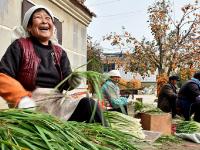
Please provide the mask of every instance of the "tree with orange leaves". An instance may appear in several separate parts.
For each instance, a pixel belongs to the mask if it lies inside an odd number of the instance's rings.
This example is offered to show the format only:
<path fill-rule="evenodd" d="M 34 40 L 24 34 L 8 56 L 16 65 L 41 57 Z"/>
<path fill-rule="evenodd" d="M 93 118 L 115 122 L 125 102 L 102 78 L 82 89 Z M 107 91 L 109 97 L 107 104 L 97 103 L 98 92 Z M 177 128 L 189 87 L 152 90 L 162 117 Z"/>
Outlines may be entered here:
<path fill-rule="evenodd" d="M 113 32 L 105 36 L 104 39 L 110 41 L 112 46 L 117 46 L 122 49 L 127 45 L 127 51 L 124 55 L 124 62 L 122 65 L 127 68 L 132 72 L 138 72 L 141 74 L 148 72 L 148 71 L 153 72 L 157 69 L 159 74 L 167 73 L 168 77 L 171 74 L 178 73 L 182 68 L 186 68 L 190 69 L 191 73 L 200 66 L 200 41 L 200 16 L 199 12 L 200 8 L 198 1 L 195 1 L 194 4 L 189 4 L 182 7 L 182 17 L 178 20 L 173 20 L 172 16 L 173 12 L 170 2 L 166 0 L 158 0 L 148 8 L 149 18 L 149 22 L 152 34 L 154 39 L 152 41 L 148 41 L 144 38 L 143 40 L 139 41 L 133 36 L 123 28 L 123 34 L 121 35 Z"/>
<path fill-rule="evenodd" d="M 102 73 L 102 67 L 103 65 L 101 57 L 102 53 L 102 48 L 101 48 L 99 43 L 95 42 L 92 42 L 92 37 L 88 36 L 87 39 L 87 62 L 90 62 L 87 65 L 87 70 L 90 70 Z"/>

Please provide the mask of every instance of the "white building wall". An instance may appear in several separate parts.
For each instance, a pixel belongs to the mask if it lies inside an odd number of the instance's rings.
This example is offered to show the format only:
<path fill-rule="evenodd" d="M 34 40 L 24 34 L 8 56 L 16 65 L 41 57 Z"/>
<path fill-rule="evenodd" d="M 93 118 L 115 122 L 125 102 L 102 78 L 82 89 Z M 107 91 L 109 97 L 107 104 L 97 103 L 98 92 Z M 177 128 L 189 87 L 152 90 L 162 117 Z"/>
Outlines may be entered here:
<path fill-rule="evenodd" d="M 123 79 L 128 80 L 136 79 L 141 81 L 142 82 L 156 82 L 156 74 L 151 74 L 143 76 L 142 76 L 138 73 L 126 72 L 122 69 L 124 68 L 120 68 L 119 70 L 121 75 Z"/>
<path fill-rule="evenodd" d="M 21 0 L 0 0 L 0 42 L 1 40 L 0 49 L 0 58 L 2 57 L 8 46 L 11 42 L 11 31 L 14 26 L 16 26 L 20 25 L 21 21 L 21 11 L 17 11 L 20 10 L 21 10 Z"/>

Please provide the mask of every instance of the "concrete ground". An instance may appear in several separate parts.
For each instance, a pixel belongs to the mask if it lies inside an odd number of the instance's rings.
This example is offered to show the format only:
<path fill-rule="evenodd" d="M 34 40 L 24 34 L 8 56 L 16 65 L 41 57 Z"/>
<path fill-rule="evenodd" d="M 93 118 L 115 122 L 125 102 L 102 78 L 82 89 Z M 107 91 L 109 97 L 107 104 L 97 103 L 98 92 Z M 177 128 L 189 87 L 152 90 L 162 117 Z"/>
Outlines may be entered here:
<path fill-rule="evenodd" d="M 176 143 L 168 142 L 161 144 L 163 145 L 158 145 L 154 147 L 155 148 L 151 150 L 200 150 L 200 144 L 195 143 L 188 141 L 184 140 L 179 143 Z M 147 149 L 150 150 L 152 149 Z"/>
<path fill-rule="evenodd" d="M 139 98 L 142 98 L 143 103 L 146 104 L 153 104 L 155 99 L 157 99 L 157 96 L 153 94 L 151 95 L 134 95 L 134 99 L 132 100 L 135 100 Z"/>

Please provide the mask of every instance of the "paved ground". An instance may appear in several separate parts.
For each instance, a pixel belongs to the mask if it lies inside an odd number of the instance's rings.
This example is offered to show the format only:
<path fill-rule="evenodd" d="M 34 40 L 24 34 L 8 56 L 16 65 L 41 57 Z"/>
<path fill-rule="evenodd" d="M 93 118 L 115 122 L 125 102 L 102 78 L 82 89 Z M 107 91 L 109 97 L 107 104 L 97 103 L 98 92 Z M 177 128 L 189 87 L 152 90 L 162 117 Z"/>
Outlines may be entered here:
<path fill-rule="evenodd" d="M 154 103 L 154 100 L 157 99 L 156 95 L 134 95 L 134 100 L 139 99 L 137 98 L 142 98 L 143 103 L 150 104 Z"/>
<path fill-rule="evenodd" d="M 163 145 L 157 146 L 155 148 L 155 150 L 200 150 L 200 144 L 195 143 L 183 140 L 181 143 L 176 143 L 168 142 L 161 144 Z M 154 150 L 153 148 L 152 150 Z"/>

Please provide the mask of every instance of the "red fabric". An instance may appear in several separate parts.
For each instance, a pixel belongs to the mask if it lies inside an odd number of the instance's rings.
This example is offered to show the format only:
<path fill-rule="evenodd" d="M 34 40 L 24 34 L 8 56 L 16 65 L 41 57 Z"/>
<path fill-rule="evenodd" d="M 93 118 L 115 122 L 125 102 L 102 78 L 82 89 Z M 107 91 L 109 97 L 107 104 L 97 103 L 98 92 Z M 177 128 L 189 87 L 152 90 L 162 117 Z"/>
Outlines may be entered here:
<path fill-rule="evenodd" d="M 19 40 L 19 44 L 22 50 L 22 61 L 19 72 L 17 78 L 18 81 L 22 84 L 24 88 L 31 91 L 35 89 L 35 82 L 37 69 L 39 65 L 41 60 L 40 59 L 36 54 L 34 50 L 32 42 L 30 38 L 20 38 Z"/>
<path fill-rule="evenodd" d="M 22 65 L 19 67 L 21 68 L 17 77 L 17 80 L 23 85 L 25 89 L 32 91 L 36 88 L 35 81 L 37 74 L 37 70 L 39 65 L 41 61 L 41 60 L 37 55 L 35 52 L 33 45 L 33 44 L 30 38 L 20 38 L 19 41 L 20 46 L 22 50 Z M 62 50 L 59 46 L 53 45 L 53 48 L 55 56 L 55 63 L 59 66 L 59 70 L 61 78 L 62 79 L 63 79 L 62 74 L 61 68 L 60 66 L 60 62 Z"/>
<path fill-rule="evenodd" d="M 31 98 L 32 94 L 31 92 L 24 89 L 24 88 L 18 81 L 11 77 L 5 74 L 1 73 L 0 74 L 0 96 L 2 96 L 7 102 L 10 108 L 11 107 L 16 107 L 18 104 L 21 98 L 25 96 L 30 96 Z"/>
<path fill-rule="evenodd" d="M 55 56 L 56 62 L 55 60 L 56 64 L 60 67 L 58 68 L 61 74 L 60 73 L 61 81 L 63 79 L 62 72 L 60 65 L 61 57 L 62 53 L 61 55 L 62 51 L 62 49 L 58 46 L 57 45 L 53 45 L 53 48 Z"/>
<path fill-rule="evenodd" d="M 106 108 L 104 100 L 100 100 L 102 101 L 98 101 L 98 104 L 100 108 L 105 109 Z"/>

